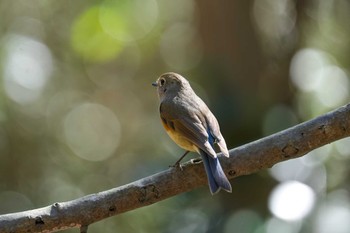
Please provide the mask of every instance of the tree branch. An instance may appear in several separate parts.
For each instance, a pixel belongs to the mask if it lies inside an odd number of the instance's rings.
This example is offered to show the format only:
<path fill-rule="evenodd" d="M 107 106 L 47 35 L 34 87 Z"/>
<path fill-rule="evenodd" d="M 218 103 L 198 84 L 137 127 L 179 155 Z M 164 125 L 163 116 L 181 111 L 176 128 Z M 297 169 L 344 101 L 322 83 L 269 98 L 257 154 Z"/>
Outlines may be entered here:
<path fill-rule="evenodd" d="M 203 166 L 199 162 L 191 161 L 183 164 L 183 170 L 172 168 L 123 186 L 83 197 L 75 200 L 59 203 L 55 203 L 46 207 L 22 212 L 0 215 L 0 233 L 11 232 L 52 232 L 75 227 L 79 227 L 82 232 L 86 232 L 88 225 L 102 219 L 155 203 L 178 194 L 189 191 L 206 184 L 207 180 Z M 276 163 L 286 160 L 299 157 L 317 148 L 342 138 L 350 136 L 350 104 L 331 112 L 283 131 L 231 150 L 229 159 L 221 159 L 223 167 L 230 179 L 240 176 L 254 173 L 260 170 L 272 167 Z"/>

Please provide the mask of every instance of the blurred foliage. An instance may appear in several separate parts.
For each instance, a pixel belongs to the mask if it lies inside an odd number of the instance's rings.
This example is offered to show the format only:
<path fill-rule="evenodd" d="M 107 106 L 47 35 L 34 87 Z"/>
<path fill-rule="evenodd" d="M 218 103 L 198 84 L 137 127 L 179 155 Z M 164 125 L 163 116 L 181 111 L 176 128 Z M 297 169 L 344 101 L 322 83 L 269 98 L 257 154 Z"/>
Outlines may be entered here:
<path fill-rule="evenodd" d="M 350 3 L 346 0 L 323 1 L 319 0 L 294 1 L 290 0 L 221 1 L 167 0 L 44 1 L 4 0 L 0 2 L 0 61 L 1 83 L 0 116 L 0 214 L 41 207 L 125 184 L 165 169 L 183 153 L 166 135 L 159 121 L 157 96 L 150 84 L 163 72 L 174 71 L 187 77 L 196 91 L 208 104 L 218 119 L 229 148 L 234 147 L 286 128 L 347 103 L 349 99 L 350 35 Z M 233 194 L 223 193 L 211 197 L 207 186 L 165 201 L 93 224 L 90 229 L 95 232 L 236 232 L 244 233 L 303 232 L 349 232 L 350 226 L 349 174 L 350 140 L 345 139 L 314 151 L 302 158 L 282 163 L 268 171 L 232 180 Z"/>

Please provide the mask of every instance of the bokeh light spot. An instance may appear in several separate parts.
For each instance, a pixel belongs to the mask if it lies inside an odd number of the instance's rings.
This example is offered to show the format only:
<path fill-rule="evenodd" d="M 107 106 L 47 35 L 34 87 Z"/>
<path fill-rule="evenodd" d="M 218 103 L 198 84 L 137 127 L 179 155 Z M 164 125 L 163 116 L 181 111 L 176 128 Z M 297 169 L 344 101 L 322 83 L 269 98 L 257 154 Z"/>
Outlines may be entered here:
<path fill-rule="evenodd" d="M 291 181 L 298 181 L 306 184 L 310 186 L 314 191 L 318 193 L 322 193 L 325 191 L 327 183 L 327 173 L 323 163 L 311 163 L 305 162 L 306 157 L 319 157 L 315 154 L 309 154 L 304 157 L 286 161 L 275 165 L 269 170 L 270 173 L 273 178 L 280 182 Z"/>
<path fill-rule="evenodd" d="M 277 217 L 284 220 L 289 221 L 294 221 L 299 220 L 307 216 L 312 209 L 314 205 L 315 199 L 315 195 L 312 189 L 308 186 L 302 183 L 295 181 L 290 181 L 279 184 L 272 192 L 270 196 L 269 203 L 269 208 L 272 213 Z"/>
<path fill-rule="evenodd" d="M 327 206 L 329 207 L 324 207 L 320 210 L 316 227 L 316 232 L 321 233 L 330 233 L 328 232 L 337 233 L 348 233 L 350 228 L 350 222 L 349 224 L 350 214 L 350 209 L 343 206 Z"/>
<path fill-rule="evenodd" d="M 67 115 L 64 120 L 64 136 L 67 144 L 77 156 L 92 161 L 98 161 L 105 160 L 113 154 L 119 144 L 120 134 L 120 125 L 118 119 L 112 111 L 102 105 L 89 103 L 85 103 L 75 108 L 70 112 Z"/>
<path fill-rule="evenodd" d="M 269 219 L 266 224 L 266 233 L 296 233 L 300 232 L 301 227 L 301 223 L 297 221 L 295 222 L 290 222 L 284 221 L 278 218 L 272 217 L 274 218 Z"/>
<path fill-rule="evenodd" d="M 334 145 L 336 149 L 342 157 L 346 158 L 350 158 L 350 137 L 347 138 L 343 139 L 342 139 L 335 142 Z"/>
<path fill-rule="evenodd" d="M 322 70 L 324 66 L 328 64 L 329 59 L 326 53 L 319 50 L 309 48 L 305 48 L 297 52 L 293 57 L 291 63 L 290 70 L 291 80 L 295 86 L 299 89 L 303 91 L 313 91 L 319 87 L 319 83 L 320 81 L 317 75 L 315 75 L 318 71 Z"/>
<path fill-rule="evenodd" d="M 287 0 L 276 1 L 270 0 L 254 0 L 253 14 L 256 24 L 261 32 L 266 36 L 272 39 L 277 38 L 288 35 L 294 27 L 296 20 L 296 15 L 294 3 L 293 1 Z"/>
<path fill-rule="evenodd" d="M 339 106 L 342 104 L 345 104 L 348 99 L 349 95 L 349 82 L 348 78 L 346 74 L 343 70 L 336 66 L 326 66 L 321 70 L 317 73 L 317 77 L 319 80 L 318 85 L 316 90 L 315 90 L 317 98 L 319 99 L 321 103 L 327 107 L 331 107 L 331 108 Z"/>
<path fill-rule="evenodd" d="M 104 31 L 100 23 L 100 6 L 96 6 L 88 9 L 79 16 L 74 23 L 72 27 L 71 40 L 71 44 L 75 51 L 88 61 L 103 62 L 115 58 L 122 50 L 123 44 Z M 114 17 L 108 17 L 111 15 L 108 15 L 106 21 L 114 22 L 114 26 L 118 28 L 121 26 L 117 23 L 120 21 Z"/>
<path fill-rule="evenodd" d="M 8 96 L 9 97 L 16 102 L 22 104 L 27 104 L 37 100 L 40 96 L 44 87 L 51 75 L 53 66 L 52 56 L 48 47 L 41 42 L 25 36 L 13 34 L 8 36 L 5 42 L 5 47 L 4 76 L 4 81 L 5 91 Z"/>
<path fill-rule="evenodd" d="M 315 222 L 314 221 L 315 228 L 314 232 L 321 233 L 326 233 L 330 232 L 335 233 L 348 233 L 350 228 L 350 214 L 349 193 L 344 190 L 336 190 L 329 194 L 327 200 L 322 203 L 316 215 Z"/>
<path fill-rule="evenodd" d="M 300 158 L 300 159 L 303 163 L 304 164 L 308 166 L 316 166 L 322 164 L 323 164 L 328 160 L 332 153 L 332 149 L 333 145 L 332 144 L 328 144 L 313 150 L 306 155 Z"/>
<path fill-rule="evenodd" d="M 158 3 L 154 0 L 149 0 L 145 1 L 141 0 L 120 0 L 116 1 L 112 0 L 105 0 L 100 9 L 99 19 L 102 27 L 104 31 L 114 38 L 126 42 L 134 41 L 144 37 L 155 27 L 158 17 Z"/>
<path fill-rule="evenodd" d="M 273 166 L 269 171 L 273 178 L 280 182 L 288 181 L 293 180 L 303 181 L 310 175 L 311 171 L 310 167 L 308 167 L 302 162 L 301 158 L 297 158 L 297 159 L 290 160 L 279 163 Z"/>

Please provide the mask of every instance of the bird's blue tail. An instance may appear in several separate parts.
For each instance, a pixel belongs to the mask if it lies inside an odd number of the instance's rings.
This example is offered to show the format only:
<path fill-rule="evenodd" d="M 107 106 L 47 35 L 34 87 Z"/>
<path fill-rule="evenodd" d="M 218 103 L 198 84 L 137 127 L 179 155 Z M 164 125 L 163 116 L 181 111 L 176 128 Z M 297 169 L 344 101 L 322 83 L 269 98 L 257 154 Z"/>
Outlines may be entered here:
<path fill-rule="evenodd" d="M 207 176 L 208 177 L 208 181 L 211 193 L 214 194 L 218 192 L 221 188 L 224 190 L 228 192 L 232 192 L 232 188 L 221 166 L 218 158 L 214 158 L 209 155 L 203 151 L 201 150 L 200 149 L 200 154 L 202 158 Z"/>

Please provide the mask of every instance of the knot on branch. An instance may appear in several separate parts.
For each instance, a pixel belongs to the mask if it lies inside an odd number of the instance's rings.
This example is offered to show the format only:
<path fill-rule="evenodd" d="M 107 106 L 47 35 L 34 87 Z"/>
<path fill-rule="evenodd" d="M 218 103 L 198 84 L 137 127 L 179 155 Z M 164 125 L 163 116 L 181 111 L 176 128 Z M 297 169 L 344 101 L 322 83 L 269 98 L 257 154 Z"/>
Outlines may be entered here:
<path fill-rule="evenodd" d="M 232 177 L 233 177 L 237 174 L 235 170 L 230 170 L 228 173 L 229 176 Z"/>
<path fill-rule="evenodd" d="M 282 149 L 282 153 L 284 158 L 288 158 L 295 157 L 299 151 L 299 149 L 293 145 L 289 144 L 287 145 Z"/>
<path fill-rule="evenodd" d="M 116 206 L 112 205 L 114 206 L 110 206 L 108 210 L 111 212 L 115 212 L 117 210 Z"/>
<path fill-rule="evenodd" d="M 45 224 L 41 216 L 37 216 L 35 219 L 35 225 L 41 225 Z"/>
<path fill-rule="evenodd" d="M 320 130 L 322 134 L 326 134 L 327 133 L 326 130 L 327 130 L 326 125 L 323 124 L 319 126 L 318 129 L 319 130 Z"/>
<path fill-rule="evenodd" d="M 158 189 L 155 185 L 149 185 L 142 187 L 140 190 L 140 197 L 138 199 L 141 203 L 151 201 L 153 199 L 158 199 L 160 197 L 160 193 Z"/>

